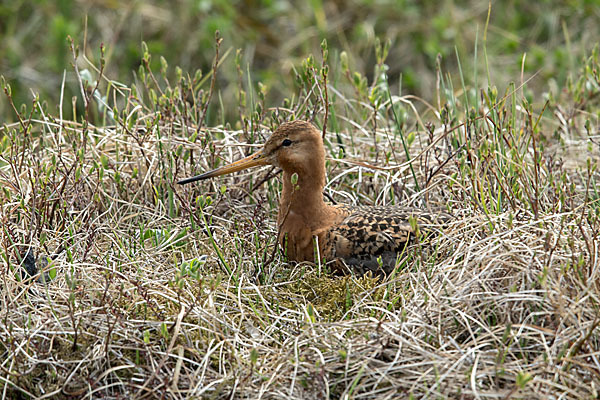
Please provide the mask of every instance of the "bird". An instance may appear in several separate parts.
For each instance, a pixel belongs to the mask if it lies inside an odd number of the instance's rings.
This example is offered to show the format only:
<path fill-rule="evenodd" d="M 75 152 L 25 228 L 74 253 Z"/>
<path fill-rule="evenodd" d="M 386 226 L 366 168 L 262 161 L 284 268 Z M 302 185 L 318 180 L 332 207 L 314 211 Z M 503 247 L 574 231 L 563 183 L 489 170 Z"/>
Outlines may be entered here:
<path fill-rule="evenodd" d="M 426 227 L 439 227 L 448 222 L 452 215 L 446 213 L 395 206 L 358 206 L 342 204 L 332 204 L 324 200 L 323 192 L 326 182 L 325 151 L 321 132 L 311 122 L 300 120 L 281 123 L 266 141 L 260 150 L 238 161 L 177 182 L 181 185 L 225 175 L 257 166 L 270 165 L 281 168 L 283 172 L 282 187 L 277 219 L 279 247 L 288 260 L 299 262 L 328 263 L 332 271 L 362 275 L 370 271 L 376 275 L 390 275 L 395 268 L 398 258 Z"/>

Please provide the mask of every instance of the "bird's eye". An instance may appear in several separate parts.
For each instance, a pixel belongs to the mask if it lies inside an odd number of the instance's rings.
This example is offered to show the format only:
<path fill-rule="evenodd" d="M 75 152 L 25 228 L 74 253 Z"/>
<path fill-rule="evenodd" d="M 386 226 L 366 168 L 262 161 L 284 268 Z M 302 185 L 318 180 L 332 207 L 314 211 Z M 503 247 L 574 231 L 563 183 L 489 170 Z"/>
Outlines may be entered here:
<path fill-rule="evenodd" d="M 293 143 L 292 142 L 290 139 L 286 139 L 282 142 L 282 146 L 288 147 L 289 146 Z"/>

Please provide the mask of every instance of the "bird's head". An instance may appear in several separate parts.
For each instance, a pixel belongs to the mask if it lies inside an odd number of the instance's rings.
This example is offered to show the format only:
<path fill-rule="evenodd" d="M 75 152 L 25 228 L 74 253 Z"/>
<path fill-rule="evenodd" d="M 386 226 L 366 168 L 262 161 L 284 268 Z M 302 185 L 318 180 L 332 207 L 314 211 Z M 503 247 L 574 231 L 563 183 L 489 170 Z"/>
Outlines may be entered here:
<path fill-rule="evenodd" d="M 178 184 L 184 184 L 232 173 L 261 165 L 272 165 L 282 168 L 285 172 L 303 174 L 314 168 L 322 168 L 325 156 L 321 134 L 311 123 L 305 121 L 298 120 L 284 123 L 272 134 L 261 149 L 248 157 L 205 173 L 179 181 Z"/>

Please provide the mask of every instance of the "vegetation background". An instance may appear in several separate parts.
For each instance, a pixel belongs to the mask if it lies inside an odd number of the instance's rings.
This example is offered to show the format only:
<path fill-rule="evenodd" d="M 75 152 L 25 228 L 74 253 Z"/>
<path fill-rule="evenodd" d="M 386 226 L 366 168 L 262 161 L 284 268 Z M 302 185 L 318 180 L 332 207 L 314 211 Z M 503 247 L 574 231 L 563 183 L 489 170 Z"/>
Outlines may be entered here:
<path fill-rule="evenodd" d="M 598 255 L 600 228 L 600 122 L 600 1 L 321 1 L 38 1 L 0 2 L 0 228 L 0 399 L 58 398 L 462 398 L 597 398 L 600 385 L 600 263 Z M 400 258 L 392 276 L 332 276 L 325 265 L 288 263 L 276 249 L 276 216 L 281 179 L 271 167 L 183 187 L 175 185 L 176 179 L 232 161 L 252 151 L 281 120 L 311 117 L 320 128 L 326 123 L 327 183 L 325 194 L 334 202 L 443 208 L 455 218 L 434 236 L 422 235 Z"/>
<path fill-rule="evenodd" d="M 106 46 L 106 75 L 125 84 L 131 84 L 140 65 L 143 53 L 141 42 L 145 41 L 154 57 L 151 62 L 154 69 L 160 66 L 159 56 L 191 73 L 197 69 L 210 71 L 214 54 L 214 36 L 217 29 L 224 39 L 222 51 L 230 57 L 220 69 L 218 86 L 225 104 L 236 104 L 235 97 L 238 90 L 238 72 L 233 59 L 238 48 L 242 50 L 242 69 L 251 72 L 250 81 L 261 82 L 268 87 L 267 104 L 275 105 L 294 91 L 294 71 L 309 54 L 320 55 L 321 40 L 327 39 L 335 63 L 335 53 L 346 51 L 351 69 L 367 76 L 370 83 L 376 61 L 374 47 L 376 39 L 392 41 L 387 62 L 389 79 L 396 88 L 401 76 L 403 90 L 431 102 L 435 91 L 437 63 L 441 63 L 443 71 L 457 78 L 457 54 L 462 59 L 463 75 L 467 81 L 473 78 L 475 42 L 482 43 L 489 3 L 485 1 L 340 0 L 295 2 L 283 0 L 221 0 L 131 1 L 22 1 L 0 3 L 0 71 L 12 85 L 16 104 L 31 103 L 32 90 L 53 107 L 58 101 L 63 72 L 68 71 L 65 98 L 70 99 L 77 91 L 77 84 L 71 68 L 72 59 L 66 38 L 70 36 L 81 46 L 90 61 L 99 63 L 99 44 Z M 536 1 L 511 0 L 493 3 L 486 46 L 490 76 L 497 87 L 504 88 L 510 82 L 519 82 L 523 73 L 526 78 L 538 73 L 526 88 L 538 92 L 561 89 L 569 76 L 576 72 L 583 59 L 598 41 L 599 2 L 594 0 Z M 15 118 L 4 98 L 0 98 L 0 115 L 9 122 Z M 226 121 L 233 122 L 238 112 L 228 107 Z M 484 71 L 484 57 L 475 59 L 479 72 Z M 217 122 L 217 116 L 210 113 L 211 122 Z M 167 75 L 174 78 L 174 68 Z"/>

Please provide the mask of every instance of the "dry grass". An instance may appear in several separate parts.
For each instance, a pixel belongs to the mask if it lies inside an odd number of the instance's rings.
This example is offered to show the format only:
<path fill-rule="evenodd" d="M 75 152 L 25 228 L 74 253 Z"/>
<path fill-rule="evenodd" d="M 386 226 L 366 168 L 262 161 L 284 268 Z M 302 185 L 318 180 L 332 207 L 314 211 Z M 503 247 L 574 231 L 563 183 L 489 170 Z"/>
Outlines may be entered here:
<path fill-rule="evenodd" d="M 276 235 L 274 221 L 279 185 L 277 177 L 263 182 L 270 170 L 232 176 L 190 188 L 175 188 L 175 179 L 215 165 L 216 159 L 234 160 L 247 150 L 243 145 L 254 131 L 227 127 L 202 128 L 196 138 L 193 116 L 202 111 L 203 103 L 183 111 L 176 91 L 159 107 L 123 87 L 115 123 L 103 127 L 61 120 L 36 103 L 32 112 L 20 114 L 22 123 L 3 127 L 0 163 L 3 277 L 0 304 L 0 384 L 3 398 L 438 398 L 595 398 L 600 380 L 599 323 L 598 203 L 595 190 L 598 126 L 593 102 L 579 103 L 575 89 L 563 99 L 572 112 L 565 116 L 557 104 L 549 104 L 538 125 L 539 112 L 512 93 L 476 108 L 480 118 L 466 119 L 461 98 L 445 97 L 446 115 L 424 110 L 416 99 L 402 98 L 405 123 L 397 123 L 384 91 L 376 113 L 365 99 L 338 93 L 333 103 L 335 129 L 329 129 L 327 147 L 332 160 L 341 154 L 354 165 L 330 160 L 328 192 L 336 201 L 445 207 L 457 217 L 442 233 L 405 253 L 396 276 L 381 280 L 366 276 L 331 277 L 323 266 L 287 264 L 279 254 L 268 264 Z M 318 74 L 293 105 L 251 121 L 264 133 L 279 120 L 319 111 Z M 19 268 L 28 249 L 52 261 L 31 278 Z M 415 135 L 406 157 L 400 142 L 398 128 Z M 560 160 L 556 153 L 570 154 L 570 148 L 579 148 L 577 156 Z M 587 135 L 583 129 L 586 118 L 592 121 Z M 370 170 L 365 163 L 384 168 Z M 592 100 L 594 91 L 582 93 Z"/>

